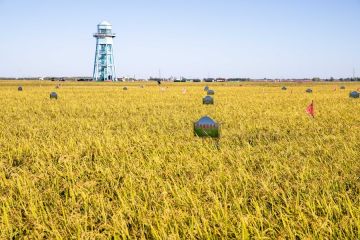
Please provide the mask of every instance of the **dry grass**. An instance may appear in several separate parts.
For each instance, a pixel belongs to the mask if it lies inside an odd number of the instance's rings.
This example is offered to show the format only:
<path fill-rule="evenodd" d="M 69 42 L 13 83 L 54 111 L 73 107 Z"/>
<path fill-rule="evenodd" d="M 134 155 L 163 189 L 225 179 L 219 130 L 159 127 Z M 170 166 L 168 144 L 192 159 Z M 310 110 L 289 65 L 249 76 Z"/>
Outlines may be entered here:
<path fill-rule="evenodd" d="M 346 90 L 332 91 L 337 84 L 287 84 L 288 90 L 283 92 L 280 84 L 232 83 L 210 85 L 215 91 L 215 106 L 202 106 L 203 84 L 163 84 L 168 87 L 164 92 L 152 83 L 140 88 L 140 84 L 127 84 L 128 90 L 124 91 L 121 83 L 65 83 L 57 90 L 54 82 L 19 82 L 7 81 L 0 84 L 0 238 L 63 239 L 137 238 L 158 239 L 216 239 L 220 238 L 255 239 L 360 239 L 360 100 L 348 98 L 349 90 L 360 87 L 359 83 L 346 83 Z M 204 115 L 209 115 L 222 124 L 222 136 L 219 150 L 213 140 L 202 140 L 193 136 L 191 123 Z M 316 116 L 314 120 L 305 114 L 305 109 L 312 99 L 315 103 Z M 49 100 L 49 93 L 56 90 L 59 100 Z M 313 87 L 314 94 L 305 94 L 307 87 Z M 16 91 L 19 84 L 25 88 L 23 92 Z M 184 86 L 188 89 L 186 94 L 181 94 Z"/>

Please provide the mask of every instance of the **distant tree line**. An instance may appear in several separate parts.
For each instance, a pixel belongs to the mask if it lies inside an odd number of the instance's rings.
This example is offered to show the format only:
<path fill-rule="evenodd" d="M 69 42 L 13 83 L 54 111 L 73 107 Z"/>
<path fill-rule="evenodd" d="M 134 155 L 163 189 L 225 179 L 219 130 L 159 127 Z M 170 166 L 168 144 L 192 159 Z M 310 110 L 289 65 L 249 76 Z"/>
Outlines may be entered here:
<path fill-rule="evenodd" d="M 332 77 L 331 77 L 328 79 L 320 79 L 319 77 L 316 77 L 312 78 L 312 81 L 316 82 L 319 81 L 333 82 L 334 81 L 344 81 L 348 82 L 353 81 L 360 81 L 360 77 L 347 78 L 343 78 L 335 79 Z"/>
<path fill-rule="evenodd" d="M 186 78 L 182 77 L 181 79 L 169 78 L 162 78 L 150 77 L 148 81 L 162 81 L 185 82 L 238 82 L 251 81 L 255 79 L 247 78 L 205 78 L 201 79 L 195 78 Z M 42 78 L 38 77 L 26 77 L 18 78 L 4 77 L 0 77 L 0 80 L 36 80 L 59 81 L 90 81 L 94 80 L 90 77 L 46 77 Z M 322 79 L 318 77 L 315 77 L 311 79 L 283 79 L 280 81 L 304 81 L 304 80 L 316 82 L 321 82 L 323 81 L 328 82 L 343 81 L 349 82 L 360 81 L 360 77 L 344 78 L 340 78 L 336 79 L 332 77 L 328 78 Z M 146 81 L 145 79 L 125 78 L 118 78 L 118 81 L 137 81 L 141 80 Z M 276 81 L 276 79 L 262 79 L 268 81 Z"/>

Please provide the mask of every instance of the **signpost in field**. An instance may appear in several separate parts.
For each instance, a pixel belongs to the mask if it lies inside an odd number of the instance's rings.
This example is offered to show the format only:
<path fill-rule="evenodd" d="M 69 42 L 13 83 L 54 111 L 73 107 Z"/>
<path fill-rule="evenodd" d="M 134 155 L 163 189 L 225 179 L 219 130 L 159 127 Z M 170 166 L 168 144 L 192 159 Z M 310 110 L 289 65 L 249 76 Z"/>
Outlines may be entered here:
<path fill-rule="evenodd" d="M 214 95 L 215 94 L 214 90 L 210 90 L 210 88 L 207 92 L 208 95 Z"/>
<path fill-rule="evenodd" d="M 57 101 L 58 97 L 58 96 L 56 92 L 51 92 L 50 95 L 50 99 L 56 99 Z"/>
<path fill-rule="evenodd" d="M 201 118 L 196 122 L 194 124 L 194 135 L 200 137 L 205 138 L 203 137 L 218 138 L 220 137 L 220 124 L 216 123 L 214 120 L 207 116 L 205 116 Z"/>
<path fill-rule="evenodd" d="M 213 105 L 214 104 L 214 100 L 211 96 L 207 96 L 203 98 L 203 104 L 207 105 L 211 105 L 209 104 Z"/>

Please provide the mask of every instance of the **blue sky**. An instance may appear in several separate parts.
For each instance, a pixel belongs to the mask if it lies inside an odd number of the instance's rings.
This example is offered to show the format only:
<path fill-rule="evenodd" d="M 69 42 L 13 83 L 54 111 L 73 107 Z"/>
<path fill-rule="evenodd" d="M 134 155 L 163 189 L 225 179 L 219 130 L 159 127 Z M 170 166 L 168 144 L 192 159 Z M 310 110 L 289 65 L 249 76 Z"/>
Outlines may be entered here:
<path fill-rule="evenodd" d="M 116 1 L 74 0 L 0 0 L 0 19 L 1 23 L 0 44 L 0 76 L 18 77 L 23 76 L 92 76 L 95 45 L 95 39 L 91 36 L 96 30 L 96 25 L 103 20 L 110 21 L 117 36 L 114 40 L 114 48 L 117 76 L 135 76 L 140 79 L 158 75 L 160 68 L 162 76 L 209 77 L 294 78 L 311 77 L 351 77 L 355 68 L 356 75 L 360 76 L 360 0 L 194 0 L 120 0 Z"/>

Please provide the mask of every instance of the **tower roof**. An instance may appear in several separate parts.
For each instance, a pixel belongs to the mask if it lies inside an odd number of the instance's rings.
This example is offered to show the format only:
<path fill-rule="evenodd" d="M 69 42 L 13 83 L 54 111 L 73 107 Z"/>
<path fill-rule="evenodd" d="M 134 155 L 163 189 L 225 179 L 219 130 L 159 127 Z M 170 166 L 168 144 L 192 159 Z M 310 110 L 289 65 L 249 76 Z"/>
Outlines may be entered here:
<path fill-rule="evenodd" d="M 111 26 L 111 24 L 110 23 L 106 21 L 103 21 L 97 25 L 101 26 L 99 25 L 104 26 Z"/>

